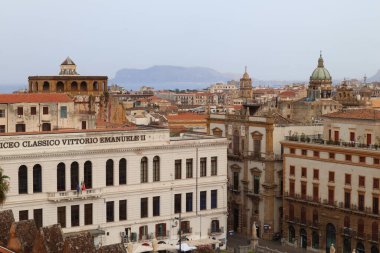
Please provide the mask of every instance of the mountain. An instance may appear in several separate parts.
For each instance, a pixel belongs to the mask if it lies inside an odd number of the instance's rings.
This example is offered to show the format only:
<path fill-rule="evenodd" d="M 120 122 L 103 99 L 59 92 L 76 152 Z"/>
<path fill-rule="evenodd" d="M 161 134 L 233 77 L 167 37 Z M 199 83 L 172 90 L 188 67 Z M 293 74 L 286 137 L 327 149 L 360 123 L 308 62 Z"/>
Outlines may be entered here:
<path fill-rule="evenodd" d="M 165 66 L 155 66 L 145 69 L 127 69 L 127 68 L 117 71 L 115 77 L 110 81 L 113 83 L 126 86 L 129 89 L 136 89 L 144 85 L 148 85 L 153 86 L 157 89 L 172 88 L 198 88 L 207 87 L 209 84 L 219 82 L 225 82 L 234 79 L 239 79 L 240 77 L 235 74 L 224 74 L 210 68 L 200 67 L 189 67 L 169 66 L 163 65 Z"/>
<path fill-rule="evenodd" d="M 368 82 L 380 82 L 380 68 L 375 75 L 369 78 L 368 77 Z"/>

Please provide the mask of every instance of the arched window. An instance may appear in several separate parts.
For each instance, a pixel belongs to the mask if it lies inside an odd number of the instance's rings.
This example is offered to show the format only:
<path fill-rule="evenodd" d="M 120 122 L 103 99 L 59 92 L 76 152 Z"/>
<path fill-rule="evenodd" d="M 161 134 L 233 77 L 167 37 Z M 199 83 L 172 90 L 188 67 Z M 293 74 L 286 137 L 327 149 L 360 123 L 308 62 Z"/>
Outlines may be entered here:
<path fill-rule="evenodd" d="M 362 242 L 358 242 L 356 246 L 356 252 L 359 253 L 364 253 L 365 252 L 365 248 Z"/>
<path fill-rule="evenodd" d="M 49 92 L 50 90 L 50 86 L 49 82 L 45 81 L 43 84 L 43 92 Z"/>
<path fill-rule="evenodd" d="M 34 92 L 38 92 L 38 82 L 35 82 L 34 87 L 33 85 L 33 90 Z"/>
<path fill-rule="evenodd" d="M 314 209 L 313 212 L 313 226 L 316 227 L 318 226 L 319 221 L 318 210 Z"/>
<path fill-rule="evenodd" d="M 153 159 L 153 181 L 160 181 L 160 158 L 157 156 L 156 155 Z"/>
<path fill-rule="evenodd" d="M 359 219 L 358 221 L 357 228 L 357 233 L 358 237 L 359 237 L 363 238 L 364 234 L 364 223 L 363 219 Z"/>
<path fill-rule="evenodd" d="M 350 220 L 349 216 L 345 216 L 344 219 L 344 227 L 346 228 L 350 228 Z"/>
<path fill-rule="evenodd" d="M 312 235 L 312 248 L 317 249 L 319 248 L 319 236 L 318 231 L 313 230 Z"/>
<path fill-rule="evenodd" d="M 96 91 L 99 89 L 99 86 L 97 81 L 94 81 L 93 86 L 93 90 Z"/>
<path fill-rule="evenodd" d="M 71 189 L 72 190 L 76 190 L 79 184 L 79 166 L 78 162 L 72 162 L 71 164 L 70 171 Z"/>
<path fill-rule="evenodd" d="M 33 192 L 36 193 L 42 192 L 42 170 L 41 165 L 37 164 L 33 166 Z"/>
<path fill-rule="evenodd" d="M 294 220 L 294 206 L 291 204 L 289 204 L 289 220 L 292 221 Z"/>
<path fill-rule="evenodd" d="M 18 174 L 18 180 L 19 190 L 19 194 L 27 194 L 28 192 L 28 182 L 27 167 L 24 165 L 23 165 L 19 167 Z"/>
<path fill-rule="evenodd" d="M 290 243 L 294 243 L 295 237 L 295 231 L 294 227 L 290 225 L 288 229 L 289 238 L 288 239 Z"/>
<path fill-rule="evenodd" d="M 148 159 L 145 157 L 144 156 L 141 160 L 141 169 L 140 167 L 141 173 L 141 183 L 145 183 L 148 182 Z"/>
<path fill-rule="evenodd" d="M 119 160 L 119 185 L 122 185 L 127 183 L 127 162 L 125 158 L 123 158 Z"/>
<path fill-rule="evenodd" d="M 261 156 L 261 143 L 263 135 L 260 133 L 256 131 L 252 133 L 253 143 L 253 149 L 254 157 L 256 158 L 260 158 Z"/>
<path fill-rule="evenodd" d="M 83 82 L 81 82 L 80 86 L 80 90 L 83 91 L 87 91 L 87 84 L 84 80 Z"/>
<path fill-rule="evenodd" d="M 329 222 L 326 226 L 326 252 L 330 252 L 330 248 L 332 244 L 335 245 L 336 245 L 336 230 L 334 225 L 330 223 Z"/>
<path fill-rule="evenodd" d="M 106 186 L 112 186 L 114 183 L 114 163 L 112 159 L 108 159 L 110 160 L 107 160 L 106 165 Z"/>
<path fill-rule="evenodd" d="M 306 249 L 307 247 L 307 233 L 305 229 L 303 228 L 301 228 L 300 231 L 300 244 L 301 248 Z"/>
<path fill-rule="evenodd" d="M 88 189 L 92 188 L 92 165 L 91 161 L 86 161 L 84 164 L 84 182 L 87 190 Z"/>
<path fill-rule="evenodd" d="M 306 224 L 306 208 L 305 207 L 301 207 L 301 224 Z"/>
<path fill-rule="evenodd" d="M 212 220 L 211 225 L 211 232 L 214 233 L 219 232 L 219 220 Z"/>
<path fill-rule="evenodd" d="M 65 191 L 65 164 L 63 163 L 59 163 L 57 166 L 57 191 Z"/>
<path fill-rule="evenodd" d="M 75 81 L 71 83 L 71 91 L 77 91 L 78 90 L 78 86 L 77 81 L 76 83 Z"/>
<path fill-rule="evenodd" d="M 56 89 L 57 92 L 64 92 L 64 86 L 63 82 L 59 81 L 57 84 Z"/>
<path fill-rule="evenodd" d="M 378 234 L 378 224 L 377 222 L 373 222 L 372 225 L 372 241 L 378 242 L 379 235 Z"/>

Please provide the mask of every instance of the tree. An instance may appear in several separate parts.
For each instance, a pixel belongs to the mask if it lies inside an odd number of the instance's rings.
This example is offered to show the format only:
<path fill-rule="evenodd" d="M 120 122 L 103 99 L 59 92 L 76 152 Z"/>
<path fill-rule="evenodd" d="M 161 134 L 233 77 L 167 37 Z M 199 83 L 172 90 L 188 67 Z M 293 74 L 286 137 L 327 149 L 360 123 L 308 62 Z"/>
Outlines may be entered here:
<path fill-rule="evenodd" d="M 2 204 L 5 202 L 6 196 L 7 191 L 8 193 L 9 187 L 9 177 L 5 175 L 3 175 L 3 170 L 0 166 L 0 204 Z"/>

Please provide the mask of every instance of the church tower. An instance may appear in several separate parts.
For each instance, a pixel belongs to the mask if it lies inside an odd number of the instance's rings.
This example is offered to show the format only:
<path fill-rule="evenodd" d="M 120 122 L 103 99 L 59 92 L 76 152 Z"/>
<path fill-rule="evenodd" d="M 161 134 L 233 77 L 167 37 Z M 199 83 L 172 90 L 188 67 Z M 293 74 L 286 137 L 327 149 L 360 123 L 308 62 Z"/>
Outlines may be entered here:
<path fill-rule="evenodd" d="M 247 99 L 251 99 L 252 97 L 252 80 L 247 72 L 247 67 L 245 67 L 245 72 L 240 80 L 240 89 L 239 94 L 240 98 Z"/>

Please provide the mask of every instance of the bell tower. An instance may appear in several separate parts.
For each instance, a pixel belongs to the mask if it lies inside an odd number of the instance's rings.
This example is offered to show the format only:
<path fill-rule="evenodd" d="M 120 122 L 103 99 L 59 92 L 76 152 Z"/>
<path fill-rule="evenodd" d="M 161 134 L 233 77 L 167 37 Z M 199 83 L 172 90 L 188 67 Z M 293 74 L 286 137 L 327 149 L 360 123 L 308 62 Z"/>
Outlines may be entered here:
<path fill-rule="evenodd" d="M 251 99 L 252 97 L 252 80 L 247 72 L 247 67 L 245 67 L 245 71 L 242 78 L 240 80 L 240 89 L 239 94 L 240 98 L 247 99 Z"/>

